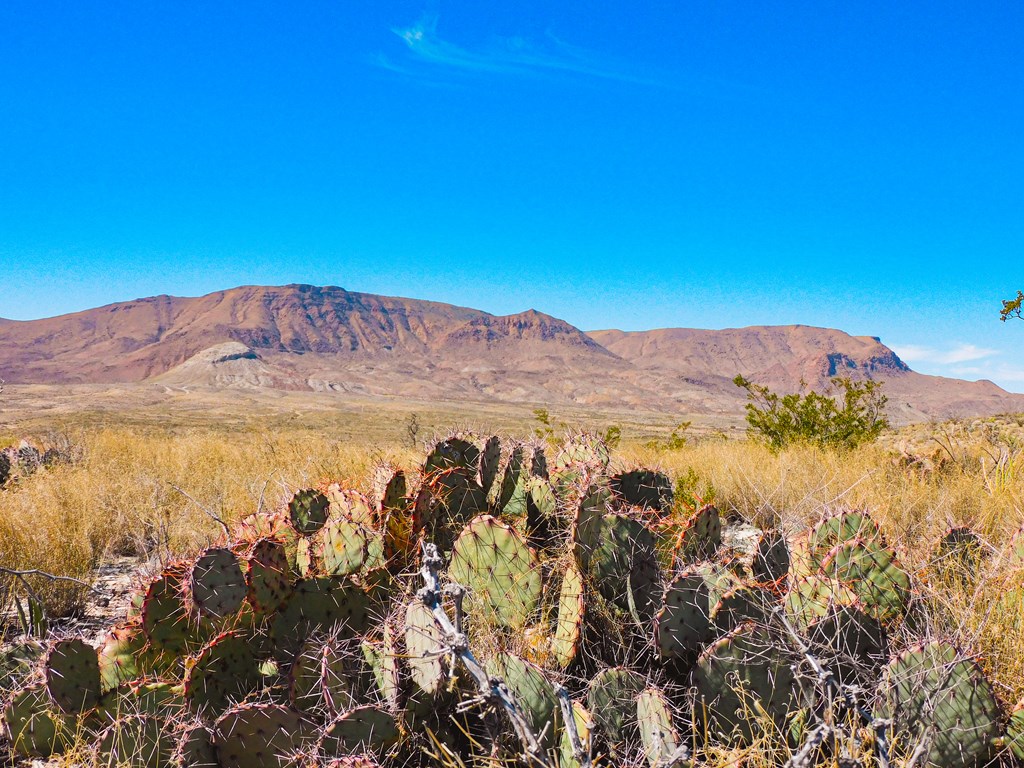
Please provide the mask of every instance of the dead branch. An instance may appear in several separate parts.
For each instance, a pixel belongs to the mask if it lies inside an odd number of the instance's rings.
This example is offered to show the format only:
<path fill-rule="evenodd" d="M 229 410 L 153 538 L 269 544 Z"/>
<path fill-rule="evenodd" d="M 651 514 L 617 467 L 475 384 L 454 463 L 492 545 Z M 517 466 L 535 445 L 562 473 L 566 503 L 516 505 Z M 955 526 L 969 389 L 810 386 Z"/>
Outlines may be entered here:
<path fill-rule="evenodd" d="M 480 692 L 480 699 L 504 710 L 523 747 L 523 758 L 526 763 L 544 768 L 552 768 L 539 739 L 533 731 L 522 710 L 504 681 L 499 678 L 489 676 L 470 650 L 467 636 L 458 630 L 446 613 L 442 604 L 439 571 L 443 562 L 435 544 L 425 542 L 422 546 L 422 562 L 421 575 L 425 586 L 416 594 L 431 611 L 435 622 L 442 633 L 448 652 L 459 659 L 473 678 Z"/>

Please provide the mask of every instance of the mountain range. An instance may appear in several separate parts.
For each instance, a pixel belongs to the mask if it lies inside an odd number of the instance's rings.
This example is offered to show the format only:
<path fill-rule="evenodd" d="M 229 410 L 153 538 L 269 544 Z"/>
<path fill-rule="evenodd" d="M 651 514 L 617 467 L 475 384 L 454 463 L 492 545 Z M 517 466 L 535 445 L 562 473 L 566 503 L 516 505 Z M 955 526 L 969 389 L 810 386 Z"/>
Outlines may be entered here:
<path fill-rule="evenodd" d="M 824 388 L 834 375 L 883 381 L 891 417 L 899 422 L 1024 410 L 1024 395 L 1011 394 L 989 381 L 970 382 L 915 373 L 876 337 L 850 336 L 842 331 L 798 325 L 709 330 L 675 328 L 633 332 L 606 330 L 585 332 L 564 321 L 534 310 L 503 316 L 442 303 L 353 292 L 334 286 L 289 285 L 280 287 L 245 286 L 193 298 L 160 295 L 36 321 L 0 320 L 0 377 L 8 382 L 52 384 L 150 382 L 173 388 L 264 388 L 344 392 L 361 395 L 424 399 L 580 405 L 700 414 L 742 412 L 746 394 L 731 382 L 738 373 L 781 392 Z"/>

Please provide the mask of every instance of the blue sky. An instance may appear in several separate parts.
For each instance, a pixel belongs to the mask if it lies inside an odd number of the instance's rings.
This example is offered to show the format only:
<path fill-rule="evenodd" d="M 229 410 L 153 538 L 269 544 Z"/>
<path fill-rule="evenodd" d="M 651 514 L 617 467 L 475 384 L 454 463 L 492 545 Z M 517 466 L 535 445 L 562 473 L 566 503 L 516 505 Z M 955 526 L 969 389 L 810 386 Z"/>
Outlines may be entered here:
<path fill-rule="evenodd" d="M 998 322 L 999 300 L 1024 287 L 1024 3 L 753 2 L 546 3 L 416 2 L 81 3 L 13 0 L 0 8 L 0 317 L 30 319 L 153 294 L 196 295 L 236 285 L 304 282 L 459 303 L 503 314 L 537 307 L 586 329 L 805 323 L 882 337 L 920 371 L 992 380 L 1024 392 L 1024 323 Z"/>

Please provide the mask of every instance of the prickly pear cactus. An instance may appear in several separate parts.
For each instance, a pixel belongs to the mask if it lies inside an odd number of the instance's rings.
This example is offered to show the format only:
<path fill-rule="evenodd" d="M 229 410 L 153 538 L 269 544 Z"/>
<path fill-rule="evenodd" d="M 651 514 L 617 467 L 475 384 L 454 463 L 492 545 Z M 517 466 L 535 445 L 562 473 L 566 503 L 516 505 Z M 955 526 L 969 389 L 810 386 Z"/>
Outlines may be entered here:
<path fill-rule="evenodd" d="M 504 681 L 522 709 L 535 734 L 545 734 L 542 743 L 546 749 L 552 749 L 560 739 L 561 721 L 558 703 L 552 685 L 537 666 L 513 654 L 507 653 L 500 653 L 487 664 L 488 672 Z"/>
<path fill-rule="evenodd" d="M 635 699 L 647 686 L 646 679 L 638 673 L 624 667 L 613 667 L 599 672 L 591 681 L 588 687 L 587 706 L 593 717 L 596 730 L 613 755 L 622 751 L 636 736 L 637 728 L 637 715 Z"/>
<path fill-rule="evenodd" d="M 260 681 L 259 666 L 247 638 L 241 632 L 228 632 L 218 636 L 205 646 L 195 659 L 187 662 L 184 684 L 184 697 L 199 712 L 220 712 L 227 708 L 229 702 L 241 700 L 249 693 L 256 689 Z"/>
<path fill-rule="evenodd" d="M 959 653 L 952 645 L 938 640 L 909 649 L 893 659 L 888 666 L 882 680 L 882 714 L 893 721 L 893 741 L 896 754 L 908 757 L 916 752 L 923 752 L 924 764 L 938 768 L 969 768 L 986 764 L 991 758 L 1001 731 L 1001 711 L 991 685 L 975 662 Z"/>
<path fill-rule="evenodd" d="M 662 607 L 656 617 L 655 628 L 656 645 L 661 657 L 668 659 L 688 659 L 698 652 L 711 634 L 711 601 L 708 583 L 703 572 L 696 570 L 687 570 L 676 576 L 665 591 Z"/>
<path fill-rule="evenodd" d="M 712 505 L 706 505 L 694 513 L 686 523 L 679 536 L 677 547 L 680 558 L 686 561 L 712 559 L 721 545 L 722 524 L 720 516 L 716 507 Z"/>
<path fill-rule="evenodd" d="M 246 572 L 247 598 L 254 611 L 264 615 L 274 613 L 286 604 L 292 593 L 293 584 L 284 543 L 275 539 L 263 537 L 254 542 L 249 552 L 248 567 Z"/>
<path fill-rule="evenodd" d="M 387 712 L 374 706 L 359 706 L 339 715 L 325 730 L 320 741 L 320 753 L 328 757 L 339 757 L 362 751 L 379 753 L 394 745 L 401 738 L 399 728 L 393 716 Z"/>
<path fill-rule="evenodd" d="M 626 507 L 637 507 L 655 512 L 666 512 L 672 508 L 673 498 L 673 487 L 670 478 L 663 473 L 645 469 L 638 469 L 611 476 L 611 489 L 619 503 Z"/>
<path fill-rule="evenodd" d="M 493 517 L 485 515 L 475 519 L 463 530 L 454 546 L 449 571 L 450 579 L 468 588 L 471 605 L 479 609 L 481 618 L 489 623 L 515 630 L 522 630 L 536 611 L 541 595 L 541 571 L 538 558 L 518 532 Z"/>
<path fill-rule="evenodd" d="M 620 514 L 610 514 L 603 517 L 598 539 L 598 543 L 590 558 L 591 571 L 598 588 L 603 596 L 631 614 L 638 623 L 649 624 L 657 608 L 661 591 L 660 570 L 655 540 L 649 529 L 642 523 Z"/>
<path fill-rule="evenodd" d="M 300 534 L 305 536 L 314 534 L 321 529 L 327 520 L 330 503 L 326 495 L 316 489 L 306 489 L 297 491 L 288 505 L 288 510 L 292 526 Z"/>
<path fill-rule="evenodd" d="M 118 768 L 127 764 L 141 766 L 162 766 L 168 764 L 173 755 L 176 746 L 169 733 L 158 718 L 142 714 L 122 717 L 112 723 L 101 732 L 96 742 L 97 768 Z"/>
<path fill-rule="evenodd" d="M 785 537 L 780 531 L 770 530 L 763 533 L 758 539 L 751 563 L 751 576 L 757 582 L 768 584 L 779 584 L 789 575 L 791 564 L 790 549 Z"/>
<path fill-rule="evenodd" d="M 293 760 L 313 740 L 314 730 L 311 724 L 290 708 L 273 704 L 241 704 L 226 711 L 215 721 L 212 742 L 221 768 L 283 768 L 293 764 Z"/>
<path fill-rule="evenodd" d="M 576 657 L 579 650 L 585 623 L 585 610 L 586 606 L 584 581 L 581 571 L 571 562 L 564 571 L 559 595 L 556 626 L 551 642 L 551 651 L 557 664 L 563 668 L 568 667 Z"/>
<path fill-rule="evenodd" d="M 850 587 L 863 603 L 867 611 L 884 624 L 891 624 L 903 617 L 910 601 L 911 586 L 909 576 L 899 563 L 894 552 L 876 540 L 857 538 L 837 545 L 824 559 L 821 566 L 821 572 L 837 579 Z"/>
<path fill-rule="evenodd" d="M 433 695 L 438 693 L 447 675 L 447 658 L 438 652 L 442 645 L 443 638 L 430 610 L 419 600 L 408 605 L 405 616 L 405 637 L 406 655 L 412 681 L 419 689 L 428 694 Z"/>
<path fill-rule="evenodd" d="M 217 619 L 226 617 L 238 611 L 248 594 L 246 580 L 237 556 L 228 548 L 212 548 L 205 551 L 196 561 L 192 568 L 190 578 L 190 590 L 193 603 L 201 614 Z"/>
<path fill-rule="evenodd" d="M 681 761 L 680 756 L 681 738 L 673 723 L 672 708 L 666 696 L 659 688 L 649 687 L 636 697 L 637 721 L 645 759 L 651 768 L 661 768 L 674 765 Z"/>
<path fill-rule="evenodd" d="M 795 680 L 790 659 L 782 653 L 783 644 L 773 640 L 765 629 L 752 623 L 739 627 L 707 648 L 699 658 L 693 672 L 693 682 L 696 693 L 693 716 L 701 725 L 696 732 L 709 734 L 728 742 L 749 743 L 764 726 L 758 719 L 762 711 L 779 729 L 791 711 Z"/>
<path fill-rule="evenodd" d="M 77 638 L 59 641 L 53 645 L 45 661 L 46 686 L 53 703 L 65 714 L 79 714 L 97 705 L 101 697 L 102 689 L 98 652 L 82 640 Z"/>
<path fill-rule="evenodd" d="M 74 717 L 54 711 L 45 684 L 40 683 L 18 691 L 8 701 L 3 713 L 3 722 L 12 747 L 17 753 L 29 757 L 47 758 L 65 751 L 73 741 L 77 728 Z"/>

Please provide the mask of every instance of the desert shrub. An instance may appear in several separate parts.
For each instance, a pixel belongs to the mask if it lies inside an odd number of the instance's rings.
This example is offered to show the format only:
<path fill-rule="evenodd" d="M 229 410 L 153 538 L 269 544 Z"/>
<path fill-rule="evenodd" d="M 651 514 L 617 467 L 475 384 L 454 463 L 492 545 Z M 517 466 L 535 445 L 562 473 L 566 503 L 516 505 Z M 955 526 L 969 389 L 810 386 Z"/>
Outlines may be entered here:
<path fill-rule="evenodd" d="M 857 382 L 847 378 L 836 377 L 831 380 L 832 387 L 824 393 L 813 392 L 780 395 L 737 374 L 734 383 L 748 392 L 749 401 L 746 405 L 749 434 L 775 450 L 797 443 L 810 443 L 826 448 L 851 449 L 874 440 L 889 426 L 883 410 L 888 399 L 880 392 L 881 382 L 869 381 Z"/>

